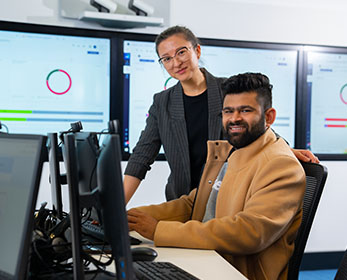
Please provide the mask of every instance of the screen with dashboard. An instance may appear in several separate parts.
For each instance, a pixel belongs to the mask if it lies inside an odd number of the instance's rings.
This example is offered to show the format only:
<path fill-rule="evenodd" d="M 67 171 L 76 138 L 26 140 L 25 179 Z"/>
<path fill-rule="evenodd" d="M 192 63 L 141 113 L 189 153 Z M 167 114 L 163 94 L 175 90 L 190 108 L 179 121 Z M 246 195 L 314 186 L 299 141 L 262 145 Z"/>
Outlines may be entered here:
<path fill-rule="evenodd" d="M 201 39 L 202 53 L 200 60 L 201 67 L 205 67 L 209 72 L 218 77 L 226 77 L 245 72 L 260 72 L 267 75 L 273 85 L 273 106 L 278 110 L 277 119 L 273 126 L 274 130 L 285 139 L 293 148 L 295 144 L 295 124 L 298 65 L 300 60 L 300 50 L 299 46 L 272 44 L 248 43 L 206 39 Z M 132 34 L 130 38 L 124 38 L 122 47 L 123 51 L 122 55 L 123 79 L 123 147 L 125 153 L 130 153 L 135 146 L 144 127 L 149 108 L 153 101 L 153 95 L 176 84 L 177 80 L 172 79 L 165 70 L 158 62 L 153 36 L 146 37 L 142 34 L 137 40 Z"/>
<path fill-rule="evenodd" d="M 305 77 L 304 91 L 304 95 L 306 99 L 306 127 L 305 140 L 306 148 L 316 154 L 322 159 L 347 159 L 347 61 L 347 49 L 342 48 L 322 47 L 307 47 L 305 53 L 305 69 L 304 73 Z"/>
<path fill-rule="evenodd" d="M 106 128 L 110 117 L 111 67 L 111 37 L 106 33 L 89 30 L 26 24 L 2 23 L 0 29 L 0 52 L 5 55 L 0 56 L 0 79 L 1 89 L 0 94 L 1 98 L 0 117 L 1 122 L 6 125 L 10 133 L 46 134 L 48 132 L 57 132 L 69 129 L 71 123 L 78 121 L 82 122 L 84 129 L 91 131 L 99 131 Z"/>
<path fill-rule="evenodd" d="M 85 131 L 101 131 L 107 128 L 109 120 L 119 119 L 122 142 L 123 158 L 127 159 L 135 146 L 145 125 L 154 94 L 175 85 L 178 81 L 170 77 L 164 68 L 159 64 L 154 42 L 156 35 L 150 34 L 121 32 L 9 22 L 0 21 L 0 52 L 4 55 L 0 57 L 0 76 L 1 92 L 0 119 L 3 131 L 7 128 L 10 133 L 43 134 L 68 130 L 72 122 L 81 121 Z M 347 135 L 347 79 L 347 48 L 239 41 L 201 38 L 202 53 L 199 63 L 215 76 L 224 77 L 246 72 L 260 72 L 267 75 L 273 85 L 273 105 L 277 111 L 277 117 L 273 129 L 288 142 L 291 147 L 310 149 L 322 159 L 347 159 L 347 145 L 344 140 Z M 162 149 L 160 158 L 164 158 Z"/>

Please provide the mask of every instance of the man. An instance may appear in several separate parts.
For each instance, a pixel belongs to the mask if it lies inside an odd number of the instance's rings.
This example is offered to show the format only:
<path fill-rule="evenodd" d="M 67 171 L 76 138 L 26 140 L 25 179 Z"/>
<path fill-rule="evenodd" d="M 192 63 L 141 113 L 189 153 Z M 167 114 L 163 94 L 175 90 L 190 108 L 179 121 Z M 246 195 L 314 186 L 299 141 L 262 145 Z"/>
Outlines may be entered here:
<path fill-rule="evenodd" d="M 288 262 L 293 252 L 296 234 L 301 222 L 302 212 L 301 206 L 305 188 L 305 174 L 300 164 L 284 140 L 277 137 L 270 127 L 275 120 L 276 112 L 272 105 L 272 87 L 267 77 L 261 74 L 246 73 L 230 77 L 223 84 L 224 100 L 222 114 L 223 127 L 227 141 L 209 141 L 207 160 L 198 190 L 194 190 L 188 195 L 175 200 L 158 205 L 133 209 L 128 212 L 129 228 L 154 241 L 156 246 L 214 249 L 249 279 L 287 279 Z"/>

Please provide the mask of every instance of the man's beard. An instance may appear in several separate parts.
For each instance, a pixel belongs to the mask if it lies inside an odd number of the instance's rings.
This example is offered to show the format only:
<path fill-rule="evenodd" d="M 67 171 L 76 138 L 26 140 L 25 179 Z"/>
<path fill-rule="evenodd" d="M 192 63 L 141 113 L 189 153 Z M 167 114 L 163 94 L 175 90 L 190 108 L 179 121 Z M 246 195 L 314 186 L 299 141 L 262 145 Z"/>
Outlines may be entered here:
<path fill-rule="evenodd" d="M 231 122 L 228 123 L 226 129 L 223 126 L 223 130 L 224 138 L 232 145 L 237 149 L 242 148 L 250 144 L 256 140 L 262 135 L 263 135 L 266 130 L 266 128 L 264 124 L 265 122 L 265 117 L 263 114 L 261 118 L 258 123 L 254 123 L 252 126 L 250 130 L 247 122 L 240 121 L 235 123 Z M 229 127 L 233 125 L 240 125 L 244 127 L 245 127 L 245 132 L 237 133 L 233 133 L 229 132 Z"/>

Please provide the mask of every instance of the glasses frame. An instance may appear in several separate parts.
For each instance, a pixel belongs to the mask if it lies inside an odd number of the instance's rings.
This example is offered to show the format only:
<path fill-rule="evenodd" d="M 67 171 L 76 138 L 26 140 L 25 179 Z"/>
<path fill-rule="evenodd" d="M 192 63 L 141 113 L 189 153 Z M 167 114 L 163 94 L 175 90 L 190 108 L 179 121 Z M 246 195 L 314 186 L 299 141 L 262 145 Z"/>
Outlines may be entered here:
<path fill-rule="evenodd" d="M 185 50 L 188 52 L 193 48 L 193 46 L 189 47 L 185 46 L 183 46 L 176 51 L 175 55 L 171 56 L 167 56 L 161 57 L 158 59 L 159 64 L 163 65 L 164 66 L 170 66 L 173 62 L 176 57 L 180 57 L 179 55 L 180 51 Z M 165 60 L 166 59 L 171 59 L 168 61 L 164 62 Z"/>

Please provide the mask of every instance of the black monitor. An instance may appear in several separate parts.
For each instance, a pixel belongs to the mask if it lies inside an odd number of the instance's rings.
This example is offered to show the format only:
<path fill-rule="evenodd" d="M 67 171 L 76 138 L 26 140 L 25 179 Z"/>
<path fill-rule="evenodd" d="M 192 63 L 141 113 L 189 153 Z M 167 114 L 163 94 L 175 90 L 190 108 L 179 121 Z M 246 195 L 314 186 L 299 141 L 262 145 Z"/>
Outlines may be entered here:
<path fill-rule="evenodd" d="M 119 136 L 114 134 L 105 136 L 102 148 L 97 160 L 97 181 L 98 187 L 92 196 L 94 199 L 90 199 L 89 202 L 93 202 L 101 211 L 103 222 L 105 235 L 111 246 L 117 273 L 117 279 L 133 280 L 132 256 L 130 249 L 129 231 L 128 228 L 122 179 L 121 162 L 122 156 L 120 146 L 120 140 Z M 84 275 L 82 260 L 85 256 L 82 250 L 81 231 L 81 197 L 78 188 L 79 177 L 78 172 L 77 139 L 75 134 L 69 133 L 64 136 L 63 152 L 69 188 L 71 226 L 72 232 L 72 253 L 74 260 L 74 279 L 83 279 Z"/>
<path fill-rule="evenodd" d="M 27 274 L 29 249 L 32 239 L 34 216 L 34 212 L 41 178 L 42 166 L 46 156 L 46 137 L 37 135 L 4 134 L 0 134 L 0 238 L 0 279 L 26 279 Z"/>
<path fill-rule="evenodd" d="M 76 149 L 78 162 L 79 186 L 80 193 L 84 193 L 93 191 L 97 186 L 96 175 L 97 157 L 98 159 L 99 147 L 98 137 L 97 133 L 89 132 L 75 132 Z"/>
<path fill-rule="evenodd" d="M 91 192 L 97 188 L 97 161 L 99 153 L 100 148 L 99 143 L 99 138 L 100 134 L 93 132 L 77 132 L 74 133 L 76 145 L 76 152 L 78 171 L 78 178 L 79 194 L 81 195 L 86 194 Z M 100 213 L 98 209 L 94 206 L 88 208 L 89 212 L 90 210 L 88 217 L 97 222 L 102 224 L 102 218 Z"/>
<path fill-rule="evenodd" d="M 346 77 L 347 69 L 347 48 L 308 46 L 305 49 L 304 87 L 305 105 L 304 118 L 301 120 L 306 123 L 304 144 L 305 148 L 309 149 L 322 160 L 336 160 L 347 159 L 347 81 Z"/>
<path fill-rule="evenodd" d="M 126 212 L 122 178 L 121 163 L 122 156 L 119 135 L 108 135 L 104 142 L 104 145 L 98 159 L 97 170 L 98 179 L 97 177 L 100 196 L 100 202 L 104 225 L 104 231 L 107 239 L 111 245 L 117 273 L 117 279 L 135 279 L 134 277 L 132 265 L 132 257 L 130 249 L 129 232 Z"/>
<path fill-rule="evenodd" d="M 61 151 L 58 146 L 57 133 L 48 133 L 48 139 L 47 143 L 48 153 L 49 167 L 50 175 L 49 177 L 51 186 L 52 204 L 52 209 L 55 216 L 61 220 L 63 217 L 62 191 L 61 188 L 62 176 L 60 170 L 59 162 L 61 157 L 59 151 Z"/>
<path fill-rule="evenodd" d="M 0 120 L 7 126 L 10 133 L 46 134 L 52 131 L 63 131 L 71 122 L 82 121 L 85 129 L 89 131 L 100 131 L 106 127 L 110 117 L 111 93 L 114 86 L 112 77 L 117 74 L 113 71 L 115 63 L 115 40 L 114 33 L 105 31 L 86 29 L 0 21 L 0 53 L 7 54 L 0 59 L 0 81 L 2 88 L 0 95 L 2 102 L 0 113 Z"/>
<path fill-rule="evenodd" d="M 279 114 L 273 126 L 276 132 L 288 141 L 291 147 L 295 147 L 296 119 L 297 90 L 297 81 L 301 74 L 300 69 L 302 61 L 302 48 L 298 45 L 267 43 L 245 42 L 227 40 L 207 39 L 201 39 L 202 51 L 200 62 L 201 66 L 206 68 L 209 72 L 218 77 L 228 77 L 239 73 L 250 72 L 260 72 L 266 74 L 274 86 L 273 91 L 273 104 Z M 120 52 L 118 71 L 123 72 L 122 81 L 120 85 L 123 106 L 122 139 L 122 147 L 125 159 L 129 156 L 135 146 L 144 127 L 149 108 L 153 101 L 153 95 L 176 84 L 177 80 L 171 78 L 163 67 L 159 65 L 154 42 L 155 36 L 143 34 L 125 34 L 122 40 L 118 41 Z"/>
<path fill-rule="evenodd" d="M 69 133 L 64 135 L 63 154 L 69 191 L 70 215 L 71 235 L 72 245 L 73 269 L 73 279 L 84 279 L 84 270 L 82 254 L 81 225 L 80 206 L 79 200 L 78 179 L 78 168 L 76 150 L 75 142 L 75 138 L 74 134 Z"/>

